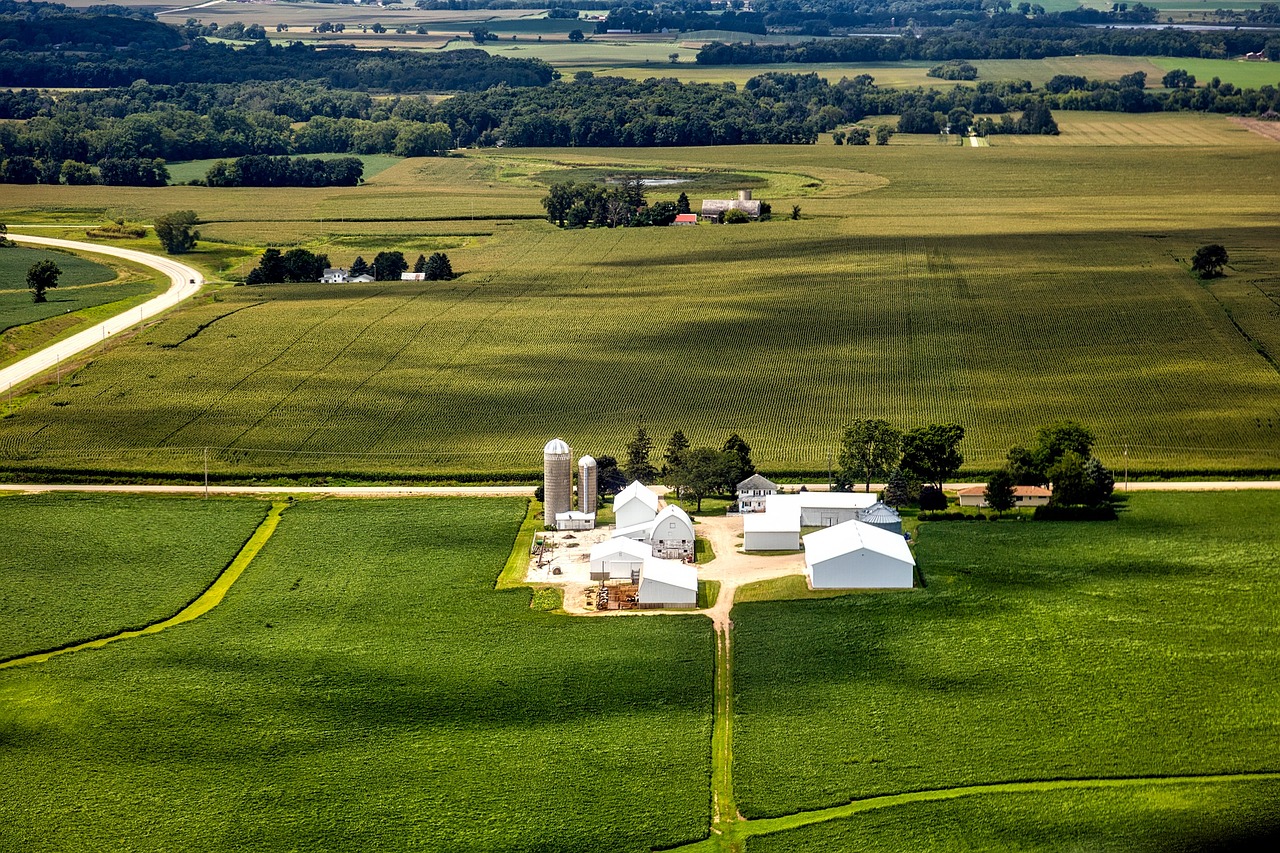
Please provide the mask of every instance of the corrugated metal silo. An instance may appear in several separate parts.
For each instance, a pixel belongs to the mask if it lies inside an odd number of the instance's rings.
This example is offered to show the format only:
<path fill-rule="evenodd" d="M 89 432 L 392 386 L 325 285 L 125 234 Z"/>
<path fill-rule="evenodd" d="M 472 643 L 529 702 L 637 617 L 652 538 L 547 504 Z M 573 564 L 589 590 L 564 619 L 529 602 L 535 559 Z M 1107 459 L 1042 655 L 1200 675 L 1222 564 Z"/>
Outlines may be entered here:
<path fill-rule="evenodd" d="M 578 462 L 578 495 L 579 511 L 586 513 L 593 513 L 597 512 L 598 494 L 598 473 L 596 460 L 591 455 L 585 455 Z"/>
<path fill-rule="evenodd" d="M 572 507 L 572 451 L 564 440 L 557 438 L 548 442 L 544 448 L 544 516 L 548 524 L 554 524 L 556 515 L 560 513 L 569 512 Z"/>

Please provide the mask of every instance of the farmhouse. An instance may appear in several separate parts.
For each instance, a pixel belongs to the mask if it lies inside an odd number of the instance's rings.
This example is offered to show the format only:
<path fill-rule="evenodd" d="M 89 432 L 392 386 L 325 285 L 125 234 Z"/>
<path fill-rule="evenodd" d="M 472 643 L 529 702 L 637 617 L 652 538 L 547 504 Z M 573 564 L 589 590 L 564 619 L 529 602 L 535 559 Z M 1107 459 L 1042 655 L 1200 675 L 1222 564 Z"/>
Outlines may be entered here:
<path fill-rule="evenodd" d="M 626 538 L 616 538 L 594 545 L 590 552 L 590 579 L 594 581 L 620 580 L 633 581 L 638 580 L 640 571 L 646 559 L 652 559 L 651 550 L 646 543 Z"/>
<path fill-rule="evenodd" d="M 656 519 L 660 506 L 659 496 L 638 481 L 634 481 L 615 496 L 613 504 L 616 525 L 619 530 L 649 523 Z"/>
<path fill-rule="evenodd" d="M 1016 486 L 1014 489 L 1015 507 L 1033 507 L 1047 505 L 1052 494 L 1050 490 L 1037 486 Z M 985 497 L 985 486 L 976 486 L 962 489 L 958 493 L 959 505 L 986 508 L 988 504 Z"/>
<path fill-rule="evenodd" d="M 803 537 L 805 551 L 806 573 L 811 587 L 815 589 L 846 588 L 911 588 L 914 584 L 914 558 L 902 536 L 859 521 L 853 520 L 811 533 Z"/>
<path fill-rule="evenodd" d="M 639 606 L 643 608 L 695 608 L 697 601 L 697 584 L 696 567 L 678 562 L 648 558 L 641 567 L 637 594 Z"/>
<path fill-rule="evenodd" d="M 798 550 L 801 527 L 828 527 L 861 518 L 877 501 L 874 494 L 846 492 L 804 492 L 794 495 L 777 494 L 765 496 L 765 512 L 743 515 L 745 551 Z"/>
<path fill-rule="evenodd" d="M 345 268 L 325 268 L 320 279 L 321 283 L 345 283 L 349 281 L 348 273 Z"/>
<path fill-rule="evenodd" d="M 736 490 L 739 512 L 744 513 L 764 512 L 766 496 L 777 494 L 780 487 L 760 474 L 754 474 L 737 485 Z"/>
<path fill-rule="evenodd" d="M 727 200 L 706 200 L 702 201 L 701 215 L 702 219 L 719 222 L 728 210 L 739 210 L 752 219 L 759 219 L 761 214 L 761 201 L 751 199 L 751 190 L 739 190 L 737 199 Z"/>
<path fill-rule="evenodd" d="M 688 213 L 686 214 L 677 214 L 673 224 L 678 225 L 697 225 L 698 221 L 698 214 Z"/>

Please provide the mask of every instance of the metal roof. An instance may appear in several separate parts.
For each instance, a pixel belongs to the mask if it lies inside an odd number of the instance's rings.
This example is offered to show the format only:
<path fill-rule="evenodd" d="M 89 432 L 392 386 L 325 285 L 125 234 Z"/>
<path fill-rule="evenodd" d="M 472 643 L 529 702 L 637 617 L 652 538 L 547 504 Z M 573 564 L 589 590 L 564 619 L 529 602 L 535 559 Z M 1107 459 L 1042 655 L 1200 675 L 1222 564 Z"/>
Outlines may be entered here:
<path fill-rule="evenodd" d="M 571 452 L 567 443 L 562 438 L 555 438 L 548 442 L 544 448 L 544 454 L 549 455 L 565 455 Z"/>
<path fill-rule="evenodd" d="M 853 519 L 803 536 L 806 561 L 810 567 L 842 555 L 864 550 L 884 555 L 915 566 L 915 560 L 903 536 Z"/>

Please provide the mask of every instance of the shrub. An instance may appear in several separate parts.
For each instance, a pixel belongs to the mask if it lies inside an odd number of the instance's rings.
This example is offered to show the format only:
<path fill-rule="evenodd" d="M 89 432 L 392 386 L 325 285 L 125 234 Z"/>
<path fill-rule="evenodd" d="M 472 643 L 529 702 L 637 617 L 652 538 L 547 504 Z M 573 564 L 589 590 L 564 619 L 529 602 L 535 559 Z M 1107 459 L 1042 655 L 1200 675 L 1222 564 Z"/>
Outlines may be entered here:
<path fill-rule="evenodd" d="M 730 209 L 724 215 L 724 224 L 743 224 L 750 222 L 750 217 L 741 210 L 735 209 Z"/>

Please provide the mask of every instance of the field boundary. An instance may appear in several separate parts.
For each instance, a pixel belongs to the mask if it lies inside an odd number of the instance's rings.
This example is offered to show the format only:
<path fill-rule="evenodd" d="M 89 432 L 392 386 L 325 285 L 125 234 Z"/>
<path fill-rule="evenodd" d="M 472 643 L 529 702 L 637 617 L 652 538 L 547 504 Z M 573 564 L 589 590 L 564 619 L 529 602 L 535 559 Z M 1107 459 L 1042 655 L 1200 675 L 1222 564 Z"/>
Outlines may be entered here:
<path fill-rule="evenodd" d="M 54 657 L 77 651 L 100 648 L 117 641 L 156 633 L 193 620 L 207 613 L 221 603 L 228 591 L 269 540 L 278 526 L 282 513 L 290 505 L 290 501 L 275 501 L 262 521 L 229 564 L 200 595 L 173 616 L 137 629 L 129 629 L 106 636 L 84 641 L 79 641 L 50 650 L 28 654 L 0 662 L 0 669 L 45 662 Z"/>

